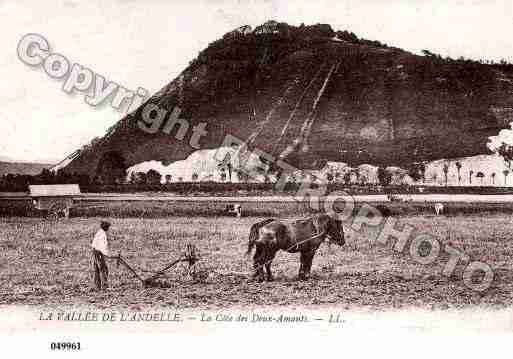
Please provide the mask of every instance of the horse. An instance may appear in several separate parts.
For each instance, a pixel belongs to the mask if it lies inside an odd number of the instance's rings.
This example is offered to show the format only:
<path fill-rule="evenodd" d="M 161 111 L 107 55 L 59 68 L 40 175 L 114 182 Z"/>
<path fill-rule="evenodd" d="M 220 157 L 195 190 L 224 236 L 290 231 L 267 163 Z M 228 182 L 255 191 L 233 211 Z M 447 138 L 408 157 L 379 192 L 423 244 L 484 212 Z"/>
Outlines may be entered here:
<path fill-rule="evenodd" d="M 313 259 L 316 252 L 323 241 L 328 238 L 337 245 L 343 246 L 345 242 L 342 222 L 326 214 L 320 214 L 304 219 L 283 220 L 272 218 L 253 224 L 251 227 L 249 236 L 248 247 L 246 255 L 250 255 L 253 247 L 256 247 L 253 262 L 254 271 L 253 278 L 258 279 L 259 282 L 263 282 L 265 277 L 264 266 L 268 275 L 266 277 L 267 281 L 273 281 L 273 276 L 271 270 L 271 264 L 277 252 L 281 250 L 291 253 L 300 253 L 300 265 L 298 278 L 301 280 L 306 280 L 310 273 Z"/>

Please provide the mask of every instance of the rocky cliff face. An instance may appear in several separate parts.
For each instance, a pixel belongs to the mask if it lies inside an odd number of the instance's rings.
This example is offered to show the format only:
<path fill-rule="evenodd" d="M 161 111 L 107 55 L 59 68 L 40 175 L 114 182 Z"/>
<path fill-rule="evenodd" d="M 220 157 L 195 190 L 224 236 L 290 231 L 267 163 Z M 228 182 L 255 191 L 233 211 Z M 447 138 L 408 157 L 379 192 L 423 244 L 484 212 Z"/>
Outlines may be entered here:
<path fill-rule="evenodd" d="M 335 32 L 327 25 L 294 27 L 281 23 L 270 22 L 253 30 L 245 27 L 229 33 L 211 44 L 178 77 L 149 99 L 146 104 L 154 104 L 170 113 L 177 105 L 189 126 L 182 141 L 176 139 L 178 126 L 167 133 L 163 131 L 165 123 L 153 135 L 142 131 L 137 124 L 141 119 L 143 107 L 119 121 L 104 138 L 84 150 L 65 167 L 67 171 L 94 174 L 106 154 L 116 152 L 126 168 L 152 159 L 166 163 L 184 159 L 196 150 L 189 144 L 193 126 L 203 122 L 207 124 L 207 134 L 200 139 L 201 149 L 219 148 L 227 134 L 246 140 L 251 150 L 257 148 L 300 168 L 322 168 L 326 161 L 346 162 L 353 167 L 364 163 L 405 166 L 412 162 L 461 157 L 489 153 L 486 146 L 489 137 L 513 121 L 513 67 L 506 65 L 487 65 L 469 61 L 446 60 L 431 54 L 420 56 L 374 42 L 360 39 L 348 32 Z"/>

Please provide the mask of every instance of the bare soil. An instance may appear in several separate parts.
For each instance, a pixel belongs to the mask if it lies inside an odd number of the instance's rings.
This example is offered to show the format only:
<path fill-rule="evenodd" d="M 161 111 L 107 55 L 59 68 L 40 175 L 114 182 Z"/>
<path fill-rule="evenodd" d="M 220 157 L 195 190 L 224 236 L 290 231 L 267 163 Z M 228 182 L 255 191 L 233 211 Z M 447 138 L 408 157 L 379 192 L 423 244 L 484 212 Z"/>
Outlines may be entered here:
<path fill-rule="evenodd" d="M 465 287 L 461 277 L 463 266 L 458 266 L 453 277 L 447 278 L 441 272 L 448 260 L 443 254 L 431 265 L 421 265 L 411 259 L 407 245 L 402 254 L 394 251 L 390 245 L 383 245 L 373 240 L 378 230 L 365 227 L 359 232 L 352 231 L 350 221 L 345 225 L 347 244 L 343 247 L 322 245 L 314 260 L 312 277 L 307 281 L 296 280 L 299 263 L 298 255 L 280 252 L 272 264 L 276 281 L 262 284 L 249 281 L 252 265 L 251 259 L 244 256 L 250 224 L 264 218 L 196 217 L 148 218 L 108 218 L 113 224 L 111 232 L 113 251 L 120 252 L 144 278 L 180 256 L 187 243 L 194 243 L 202 255 L 197 270 L 207 275 L 199 280 L 187 275 L 186 264 L 177 265 L 164 279 L 165 288 L 145 288 L 122 267 L 109 262 L 110 288 L 102 293 L 92 289 L 89 269 L 90 243 L 102 217 L 76 218 L 51 222 L 38 218 L 0 218 L 0 270 L 1 274 L 0 304 L 20 304 L 44 306 L 92 306 L 100 309 L 118 307 L 136 310 L 149 307 L 211 309 L 215 308 L 276 306 L 309 307 L 334 306 L 342 308 L 366 307 L 373 310 L 408 307 L 436 309 L 474 306 L 503 307 L 512 304 L 513 272 L 513 243 L 510 239 L 510 216 L 498 213 L 436 217 L 428 214 L 402 216 L 399 222 L 413 225 L 417 233 L 429 233 L 435 235 L 442 245 L 450 244 L 467 254 L 471 259 L 487 262 L 495 269 L 495 279 L 490 289 L 480 293 Z"/>

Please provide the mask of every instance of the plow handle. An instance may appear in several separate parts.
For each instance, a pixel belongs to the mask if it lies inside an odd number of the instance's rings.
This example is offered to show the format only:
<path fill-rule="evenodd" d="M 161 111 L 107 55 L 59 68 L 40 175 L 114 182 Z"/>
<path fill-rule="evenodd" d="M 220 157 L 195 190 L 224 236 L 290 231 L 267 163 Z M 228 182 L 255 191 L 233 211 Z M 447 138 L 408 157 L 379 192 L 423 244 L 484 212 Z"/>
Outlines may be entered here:
<path fill-rule="evenodd" d="M 179 258 L 164 268 L 159 271 L 155 274 L 146 280 L 153 280 L 163 275 L 165 271 L 166 271 L 174 266 L 178 263 L 184 261 L 184 259 L 183 258 Z"/>
<path fill-rule="evenodd" d="M 133 275 L 143 283 L 144 283 L 144 281 L 135 271 L 124 259 L 121 255 L 118 255 L 118 263 L 122 263 Z"/>

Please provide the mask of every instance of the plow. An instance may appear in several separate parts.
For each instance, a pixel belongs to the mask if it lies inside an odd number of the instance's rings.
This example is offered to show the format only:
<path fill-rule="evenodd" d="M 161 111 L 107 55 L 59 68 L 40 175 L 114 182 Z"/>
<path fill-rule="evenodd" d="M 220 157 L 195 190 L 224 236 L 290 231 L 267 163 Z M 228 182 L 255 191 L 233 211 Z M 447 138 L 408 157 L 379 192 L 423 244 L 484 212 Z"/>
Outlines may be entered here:
<path fill-rule="evenodd" d="M 117 265 L 121 265 L 127 269 L 132 275 L 136 279 L 141 282 L 142 286 L 146 288 L 153 287 L 163 287 L 164 283 L 160 280 L 167 272 L 180 263 L 188 263 L 188 272 L 191 273 L 195 265 L 199 260 L 200 257 L 197 248 L 191 244 L 187 244 L 185 251 L 176 259 L 170 262 L 164 267 L 157 271 L 143 270 L 143 272 L 152 273 L 149 277 L 144 278 L 138 274 L 133 265 L 130 265 L 124 257 L 120 253 L 117 257 Z"/>

